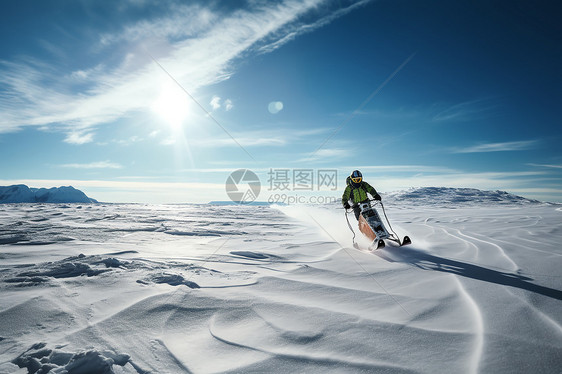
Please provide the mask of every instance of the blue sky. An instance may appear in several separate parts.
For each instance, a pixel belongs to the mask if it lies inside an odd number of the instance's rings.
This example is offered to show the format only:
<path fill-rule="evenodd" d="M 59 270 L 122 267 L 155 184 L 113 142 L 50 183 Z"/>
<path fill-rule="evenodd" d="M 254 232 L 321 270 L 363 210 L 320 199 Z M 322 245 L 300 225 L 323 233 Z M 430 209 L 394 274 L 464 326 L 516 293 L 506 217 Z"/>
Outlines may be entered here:
<path fill-rule="evenodd" d="M 531 198 L 562 202 L 562 101 L 561 8 L 555 1 L 322 1 L 158 1 L 154 0 L 106 1 L 21 1 L 0 3 L 0 30 L 3 36 L 0 57 L 0 185 L 23 183 L 36 188 L 71 184 L 101 201 L 166 203 L 227 200 L 224 184 L 230 172 L 244 167 L 256 172 L 262 183 L 261 201 L 276 193 L 297 193 L 270 189 L 271 170 L 337 170 L 339 191 L 313 191 L 308 194 L 340 196 L 346 174 L 359 167 L 368 181 L 382 192 L 425 186 L 469 187 L 504 190 Z"/>

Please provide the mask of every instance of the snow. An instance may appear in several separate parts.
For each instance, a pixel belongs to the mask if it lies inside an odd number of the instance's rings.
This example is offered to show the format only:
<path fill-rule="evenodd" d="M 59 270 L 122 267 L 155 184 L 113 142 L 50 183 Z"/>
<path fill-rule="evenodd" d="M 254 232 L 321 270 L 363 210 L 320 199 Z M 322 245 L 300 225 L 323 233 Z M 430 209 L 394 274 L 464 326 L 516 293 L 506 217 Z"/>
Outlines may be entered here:
<path fill-rule="evenodd" d="M 7 204 L 0 207 L 0 373 L 229 373 L 252 372 L 363 373 L 381 372 L 398 373 L 559 373 L 562 361 L 562 206 L 536 202 L 499 192 L 445 188 L 412 190 L 383 196 L 386 211 L 396 233 L 410 236 L 414 244 L 404 247 L 391 246 L 374 252 L 354 249 L 343 211 L 338 205 L 314 206 L 144 205 L 136 204 Z M 358 237 L 363 249 L 370 243 Z M 355 218 L 348 216 L 358 234 Z"/>
<path fill-rule="evenodd" d="M 0 204 L 3 203 L 88 203 L 97 202 L 96 200 L 89 198 L 81 191 L 76 189 L 71 186 L 67 186 L 48 188 L 30 188 L 25 185 L 13 185 L 11 186 L 0 186 Z"/>

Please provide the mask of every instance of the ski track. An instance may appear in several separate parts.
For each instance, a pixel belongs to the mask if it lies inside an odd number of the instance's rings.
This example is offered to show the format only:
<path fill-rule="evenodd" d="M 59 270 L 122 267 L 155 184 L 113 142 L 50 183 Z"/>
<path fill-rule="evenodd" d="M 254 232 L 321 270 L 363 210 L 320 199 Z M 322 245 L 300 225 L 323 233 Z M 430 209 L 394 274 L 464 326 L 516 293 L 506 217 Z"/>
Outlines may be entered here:
<path fill-rule="evenodd" d="M 400 234 L 410 234 L 414 244 L 402 248 L 391 246 L 373 253 L 348 248 L 352 237 L 340 212 L 332 208 L 204 207 L 215 220 L 200 217 L 200 206 L 87 205 L 40 205 L 0 206 L 0 276 L 0 288 L 7 297 L 0 301 L 0 353 L 0 374 L 15 370 L 10 361 L 37 342 L 45 341 L 50 348 L 75 353 L 91 348 L 103 356 L 105 350 L 128 353 L 130 359 L 118 372 L 137 373 L 160 372 L 208 373 L 223 372 L 397 373 L 478 372 L 514 373 L 524 370 L 520 364 L 509 365 L 522 357 L 542 372 L 556 372 L 561 355 L 555 356 L 557 346 L 562 353 L 561 301 L 555 298 L 561 285 L 556 262 L 562 255 L 559 250 L 560 223 L 547 224 L 558 217 L 560 208 L 535 208 L 530 212 L 516 208 L 455 209 L 419 208 L 388 210 L 388 216 Z M 529 253 L 548 255 L 546 263 L 535 256 L 529 269 Z M 543 272 L 540 286 L 534 287 L 533 273 Z M 550 331 L 546 351 L 541 334 Z M 513 321 L 498 319 L 505 312 Z M 527 348 L 522 353 L 516 347 L 522 343 Z M 516 324 L 527 329 L 518 334 Z M 516 232 L 512 235 L 506 232 L 506 226 Z M 529 237 L 545 238 L 541 243 Z"/>
<path fill-rule="evenodd" d="M 518 265 L 508 256 L 502 247 L 490 241 L 477 238 L 475 236 L 471 236 L 464 233 L 459 230 L 457 230 L 457 231 L 459 235 L 469 239 L 470 240 L 475 240 L 491 246 L 497 249 L 500 254 L 511 263 L 512 267 L 511 271 L 515 271 L 520 269 Z"/>

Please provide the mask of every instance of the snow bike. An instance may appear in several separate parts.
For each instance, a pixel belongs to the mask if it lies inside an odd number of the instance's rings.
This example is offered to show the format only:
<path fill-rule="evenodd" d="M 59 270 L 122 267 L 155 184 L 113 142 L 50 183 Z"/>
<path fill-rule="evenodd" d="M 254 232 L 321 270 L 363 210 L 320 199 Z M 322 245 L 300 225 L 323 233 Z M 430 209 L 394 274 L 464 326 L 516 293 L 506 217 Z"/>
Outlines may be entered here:
<path fill-rule="evenodd" d="M 402 242 L 391 226 L 385 211 L 384 206 L 381 201 L 372 199 L 368 201 L 358 204 L 361 211 L 358 222 L 359 230 L 368 238 L 373 241 L 368 250 L 379 249 L 385 247 L 385 240 L 389 240 L 394 242 L 401 246 L 411 244 L 411 240 L 408 236 L 404 236 Z M 372 206 L 372 202 L 380 204 L 386 220 L 391 231 L 391 233 L 389 233 L 374 206 Z M 349 227 L 353 233 L 353 246 L 358 249 L 359 247 L 355 240 L 355 233 L 349 222 L 348 216 L 347 216 L 350 211 L 346 210 L 346 219 Z"/>

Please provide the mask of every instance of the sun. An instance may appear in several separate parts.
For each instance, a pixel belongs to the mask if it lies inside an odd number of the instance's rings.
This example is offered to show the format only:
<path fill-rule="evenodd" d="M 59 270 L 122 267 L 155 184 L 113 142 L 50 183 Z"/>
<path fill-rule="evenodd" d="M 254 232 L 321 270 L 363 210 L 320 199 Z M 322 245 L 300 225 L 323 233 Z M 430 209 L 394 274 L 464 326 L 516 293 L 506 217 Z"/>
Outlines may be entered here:
<path fill-rule="evenodd" d="M 173 129 L 179 129 L 189 114 L 189 99 L 185 92 L 176 84 L 172 82 L 168 82 L 162 86 L 160 94 L 156 100 L 152 103 L 151 108 L 154 113 L 155 113 Z"/>

